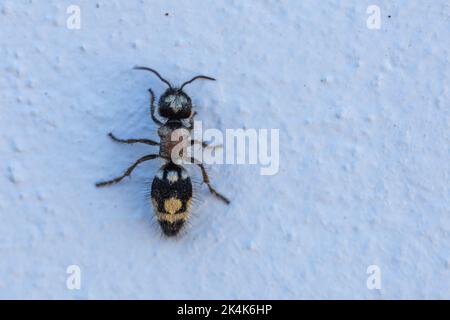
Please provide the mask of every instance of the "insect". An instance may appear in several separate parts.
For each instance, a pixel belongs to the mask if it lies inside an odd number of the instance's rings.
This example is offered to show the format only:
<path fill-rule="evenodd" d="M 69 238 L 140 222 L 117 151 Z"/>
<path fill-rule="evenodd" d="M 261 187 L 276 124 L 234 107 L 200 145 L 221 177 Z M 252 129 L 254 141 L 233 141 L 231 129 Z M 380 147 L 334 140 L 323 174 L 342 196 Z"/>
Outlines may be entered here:
<path fill-rule="evenodd" d="M 158 104 L 158 113 L 160 117 L 168 119 L 164 123 L 155 116 L 155 96 L 153 91 L 149 88 L 150 100 L 150 114 L 153 121 L 159 126 L 158 133 L 160 142 L 148 139 L 119 139 L 111 133 L 108 134 L 111 139 L 117 142 L 127 144 L 141 143 L 153 146 L 159 146 L 159 153 L 145 155 L 132 164 L 122 175 L 111 180 L 96 183 L 96 187 L 103 187 L 117 183 L 131 174 L 136 167 L 143 162 L 159 158 L 163 159 L 164 163 L 153 179 L 151 187 L 151 199 L 157 219 L 165 236 L 174 236 L 178 234 L 189 217 L 193 196 L 192 182 L 185 168 L 173 161 L 172 157 L 172 150 L 178 142 L 172 140 L 172 133 L 178 129 L 184 129 L 191 133 L 193 129 L 193 120 L 196 114 L 193 110 L 192 99 L 182 90 L 185 86 L 199 79 L 215 81 L 215 78 L 199 75 L 184 83 L 179 87 L 175 87 L 155 70 L 150 68 L 137 66 L 133 69 L 152 72 L 169 87 L 160 97 Z M 195 163 L 200 169 L 203 181 L 213 195 L 228 205 L 230 201 L 212 186 L 205 168 L 202 163 L 195 162 L 193 157 L 191 161 Z M 201 143 L 202 148 L 210 148 L 207 143 L 191 140 L 191 144 Z"/>

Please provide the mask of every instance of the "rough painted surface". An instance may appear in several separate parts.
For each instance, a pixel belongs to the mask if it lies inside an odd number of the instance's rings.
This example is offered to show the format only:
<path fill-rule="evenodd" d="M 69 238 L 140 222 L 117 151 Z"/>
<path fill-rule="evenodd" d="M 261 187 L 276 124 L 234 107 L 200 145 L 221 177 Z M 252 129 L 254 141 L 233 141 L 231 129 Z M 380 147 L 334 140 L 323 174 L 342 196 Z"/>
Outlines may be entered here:
<path fill-rule="evenodd" d="M 274 1 L 58 1 L 0 1 L 0 298 L 391 298 L 450 298 L 450 214 L 449 107 L 450 7 L 447 1 Z M 190 229 L 177 241 L 162 238 L 145 195 L 159 163 L 147 163 L 137 170 L 130 181 L 105 189 L 96 189 L 93 182 L 119 174 L 134 160 L 147 152 L 148 146 L 122 146 L 109 140 L 105 133 L 112 131 L 120 137 L 156 137 L 156 129 L 148 116 L 148 86 L 160 94 L 165 87 L 152 75 L 130 70 L 136 64 L 154 67 L 177 84 L 200 72 L 218 78 L 218 83 L 193 83 L 188 89 L 206 126 L 221 128 L 280 128 L 280 173 L 272 177 L 260 176 L 256 166 L 214 166 L 211 170 L 214 185 L 233 200 L 228 207 L 209 196 L 203 185 Z M 71 291 L 66 288 L 66 268 L 74 263 L 82 268 L 82 290 Z M 66 29 L 67 8 L 71 3 L 81 6 L 82 30 Z M 377 264 L 382 271 L 382 290 L 366 289 L 367 266 Z M 378 4 L 381 8 L 381 31 L 366 28 L 367 5 Z"/>

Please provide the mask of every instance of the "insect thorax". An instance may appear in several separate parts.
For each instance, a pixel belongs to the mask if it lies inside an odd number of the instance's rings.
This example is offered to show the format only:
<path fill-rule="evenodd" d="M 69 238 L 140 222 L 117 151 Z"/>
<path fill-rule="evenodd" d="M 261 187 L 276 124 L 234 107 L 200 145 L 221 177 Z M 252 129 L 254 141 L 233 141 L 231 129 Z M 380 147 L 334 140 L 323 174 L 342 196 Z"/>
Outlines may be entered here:
<path fill-rule="evenodd" d="M 170 120 L 158 129 L 158 134 L 160 138 L 160 156 L 166 159 L 170 159 L 178 163 L 177 160 L 183 159 L 183 153 L 186 149 L 190 140 L 190 134 L 191 128 L 187 126 L 180 120 Z M 175 146 L 178 149 L 174 150 Z"/>

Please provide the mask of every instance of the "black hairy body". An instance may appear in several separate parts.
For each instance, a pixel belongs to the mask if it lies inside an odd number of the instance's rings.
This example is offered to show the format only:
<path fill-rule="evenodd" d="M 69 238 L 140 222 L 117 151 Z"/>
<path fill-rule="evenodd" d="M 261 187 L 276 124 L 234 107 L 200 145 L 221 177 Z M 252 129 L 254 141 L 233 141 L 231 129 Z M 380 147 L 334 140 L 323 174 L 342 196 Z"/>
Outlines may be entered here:
<path fill-rule="evenodd" d="M 176 165 L 172 162 L 168 162 L 155 177 L 152 183 L 151 190 L 151 197 L 157 217 L 163 231 L 167 235 L 176 235 L 184 224 L 188 217 L 192 201 L 192 183 L 190 178 L 182 167 Z"/>

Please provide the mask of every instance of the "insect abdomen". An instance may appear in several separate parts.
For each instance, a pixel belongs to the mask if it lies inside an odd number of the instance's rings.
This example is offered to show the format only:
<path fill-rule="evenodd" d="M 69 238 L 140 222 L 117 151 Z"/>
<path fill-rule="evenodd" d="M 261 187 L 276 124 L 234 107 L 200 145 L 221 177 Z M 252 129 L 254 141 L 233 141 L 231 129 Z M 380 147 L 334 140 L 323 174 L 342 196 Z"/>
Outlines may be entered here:
<path fill-rule="evenodd" d="M 171 162 L 163 166 L 155 177 L 152 184 L 151 193 L 152 201 L 158 221 L 165 235 L 170 236 L 174 236 L 178 234 L 188 218 L 192 199 L 192 185 L 191 180 L 187 174 L 186 170 L 178 166 Z"/>

